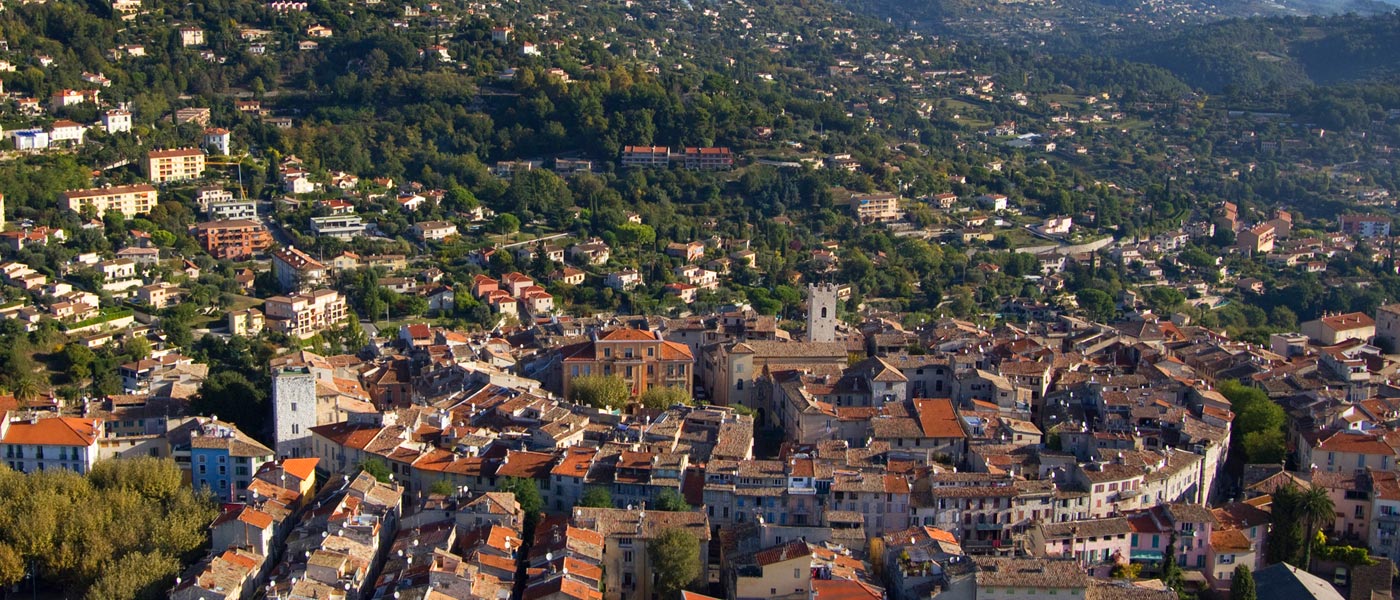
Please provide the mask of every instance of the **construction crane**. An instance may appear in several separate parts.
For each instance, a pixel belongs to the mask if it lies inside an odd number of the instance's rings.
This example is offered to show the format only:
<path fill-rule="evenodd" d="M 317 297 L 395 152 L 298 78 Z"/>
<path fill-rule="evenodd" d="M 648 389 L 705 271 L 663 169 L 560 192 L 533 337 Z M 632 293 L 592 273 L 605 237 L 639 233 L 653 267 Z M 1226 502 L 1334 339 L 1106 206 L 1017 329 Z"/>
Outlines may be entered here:
<path fill-rule="evenodd" d="M 238 166 L 238 177 L 239 199 L 246 199 L 246 192 L 243 184 L 242 171 L 242 162 L 251 156 L 246 152 L 235 156 L 227 156 L 215 155 L 209 156 L 206 160 L 206 164 L 213 166 Z"/>

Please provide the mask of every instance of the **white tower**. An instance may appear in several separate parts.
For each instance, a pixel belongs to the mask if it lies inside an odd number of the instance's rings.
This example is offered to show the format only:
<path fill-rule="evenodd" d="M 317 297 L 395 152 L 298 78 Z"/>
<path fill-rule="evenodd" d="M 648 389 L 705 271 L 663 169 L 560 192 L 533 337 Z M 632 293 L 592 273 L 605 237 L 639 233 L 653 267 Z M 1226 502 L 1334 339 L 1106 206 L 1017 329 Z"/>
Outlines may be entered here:
<path fill-rule="evenodd" d="M 836 342 L 837 306 L 837 290 L 834 284 L 827 283 L 807 286 L 808 302 L 807 327 L 807 337 L 809 342 Z"/>
<path fill-rule="evenodd" d="M 312 456 L 312 439 L 311 428 L 317 425 L 316 376 L 306 367 L 290 367 L 274 372 L 272 381 L 276 452 L 279 457 L 303 458 Z"/>

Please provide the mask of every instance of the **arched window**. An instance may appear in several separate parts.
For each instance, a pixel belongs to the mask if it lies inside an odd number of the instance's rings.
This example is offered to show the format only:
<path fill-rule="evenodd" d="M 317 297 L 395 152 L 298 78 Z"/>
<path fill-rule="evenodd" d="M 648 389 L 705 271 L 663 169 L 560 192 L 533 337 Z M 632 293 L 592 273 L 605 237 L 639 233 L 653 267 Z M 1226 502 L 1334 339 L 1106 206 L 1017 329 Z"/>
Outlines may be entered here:
<path fill-rule="evenodd" d="M 820 317 L 824 319 L 828 317 L 828 311 L 827 307 L 822 307 L 821 309 L 821 313 Z"/>

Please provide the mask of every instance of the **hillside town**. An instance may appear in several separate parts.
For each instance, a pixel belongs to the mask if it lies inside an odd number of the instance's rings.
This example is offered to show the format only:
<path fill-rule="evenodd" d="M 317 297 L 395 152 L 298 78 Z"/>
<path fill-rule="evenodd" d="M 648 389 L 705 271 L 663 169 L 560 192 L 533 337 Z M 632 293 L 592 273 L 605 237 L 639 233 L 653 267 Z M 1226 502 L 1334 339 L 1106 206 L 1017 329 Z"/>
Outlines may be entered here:
<path fill-rule="evenodd" d="M 1068 77 L 1043 61 L 1012 76 L 947 40 L 840 15 L 812 17 L 787 3 L 600 2 L 595 11 L 529 2 L 380 3 L 236 2 L 201 8 L 154 0 L 112 0 L 109 15 L 34 1 L 0 14 L 0 325 L 0 496 L 25 476 L 58 489 L 67 475 L 116 488 L 103 464 L 166 464 L 211 514 L 187 556 L 171 556 L 128 596 L 200 600 L 404 599 L 569 600 L 1003 600 L 1042 594 L 1094 600 L 1224 598 L 1245 587 L 1265 598 L 1390 598 L 1400 549 L 1400 285 L 1391 152 L 1400 111 L 1373 111 L 1330 131 L 1311 115 L 1222 108 L 1191 89 L 1159 94 Z M 19 542 L 0 522 L 0 585 L 12 594 L 101 597 L 96 567 L 45 554 L 98 539 L 90 530 L 53 543 Z M 104 39 L 72 52 L 64 44 L 100 31 Z"/>

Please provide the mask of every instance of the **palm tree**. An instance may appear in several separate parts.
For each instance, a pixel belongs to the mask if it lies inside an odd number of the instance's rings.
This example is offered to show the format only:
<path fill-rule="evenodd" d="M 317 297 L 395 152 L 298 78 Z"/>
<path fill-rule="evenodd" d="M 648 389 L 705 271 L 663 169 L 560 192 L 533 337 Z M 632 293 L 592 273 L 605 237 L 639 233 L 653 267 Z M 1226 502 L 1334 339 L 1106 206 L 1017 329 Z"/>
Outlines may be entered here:
<path fill-rule="evenodd" d="M 1304 552 L 1300 567 L 1306 569 L 1310 562 L 1312 546 L 1318 532 L 1324 525 L 1332 522 L 1335 517 L 1335 506 L 1326 489 L 1318 486 L 1313 486 L 1304 492 L 1299 499 L 1298 511 L 1305 525 L 1304 534 Z"/>
<path fill-rule="evenodd" d="M 41 392 L 38 381 L 32 376 L 23 376 L 14 383 L 13 395 L 22 406 L 37 398 Z"/>

